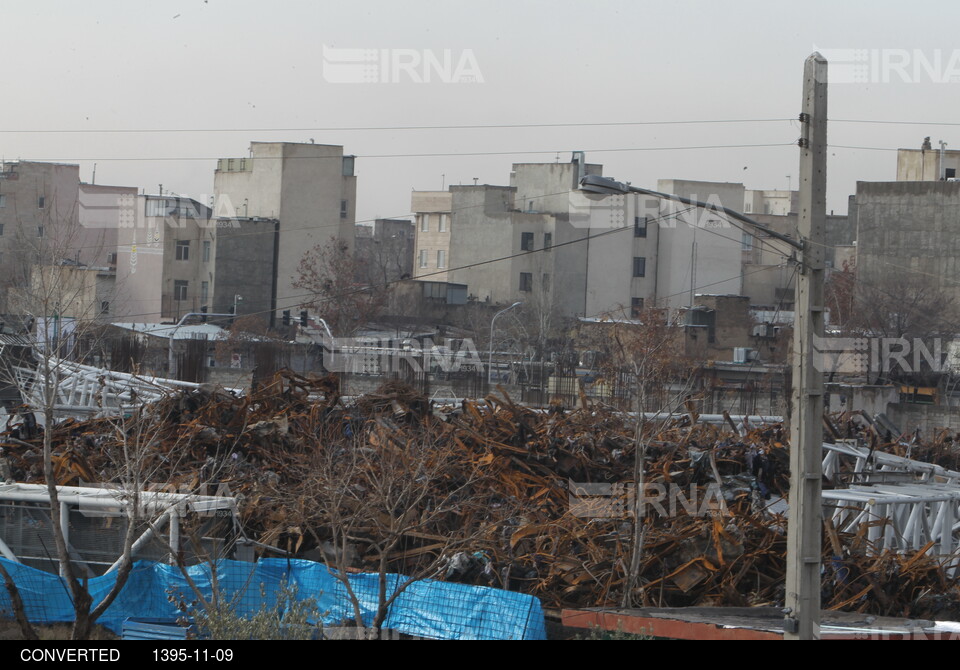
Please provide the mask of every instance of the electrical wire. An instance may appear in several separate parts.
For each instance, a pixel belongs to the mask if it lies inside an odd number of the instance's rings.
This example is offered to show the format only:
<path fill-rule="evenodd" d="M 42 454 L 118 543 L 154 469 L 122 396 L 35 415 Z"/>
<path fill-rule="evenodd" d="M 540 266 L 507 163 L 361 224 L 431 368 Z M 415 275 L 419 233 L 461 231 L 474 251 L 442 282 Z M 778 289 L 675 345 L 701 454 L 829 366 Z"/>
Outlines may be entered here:
<path fill-rule="evenodd" d="M 553 155 L 567 151 L 566 149 L 547 149 L 541 150 L 450 152 L 350 155 L 355 158 L 367 160 L 372 159 L 451 157 L 500 156 L 525 155 Z M 19 159 L 23 161 L 68 164 L 83 162 L 175 162 L 202 161 L 217 161 L 228 157 L 180 156 L 182 157 L 99 157 L 39 158 Z M 795 147 L 795 142 L 775 143 L 696 145 L 665 147 L 649 147 L 585 149 L 585 153 L 644 152 L 752 148 L 772 148 Z M 271 160 L 319 160 L 330 159 L 341 160 L 345 156 L 335 155 L 331 156 L 257 156 L 252 159 L 256 161 Z"/>
<path fill-rule="evenodd" d="M 179 128 L 108 129 L 0 129 L 0 133 L 15 134 L 150 134 L 173 133 L 267 133 L 290 132 L 328 132 L 432 130 L 520 129 L 578 127 L 614 127 L 637 126 L 710 124 L 765 123 L 792 121 L 792 118 L 756 118 L 750 119 L 665 120 L 655 121 L 595 122 L 493 124 L 423 125 L 412 126 L 294 127 L 256 128 Z"/>

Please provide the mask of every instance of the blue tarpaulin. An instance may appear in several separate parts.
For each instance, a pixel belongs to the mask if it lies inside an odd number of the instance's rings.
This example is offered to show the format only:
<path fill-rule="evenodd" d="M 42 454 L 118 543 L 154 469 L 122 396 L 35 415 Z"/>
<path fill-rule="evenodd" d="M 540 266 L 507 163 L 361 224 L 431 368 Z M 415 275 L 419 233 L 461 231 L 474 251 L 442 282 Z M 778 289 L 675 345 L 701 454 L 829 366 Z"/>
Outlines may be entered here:
<path fill-rule="evenodd" d="M 382 627 L 410 635 L 440 639 L 546 639 L 544 616 L 539 600 L 533 596 L 496 589 L 429 580 L 412 582 L 393 604 Z M 305 560 L 265 559 L 255 563 L 224 560 L 217 563 L 216 576 L 222 597 L 235 605 L 240 616 L 256 613 L 265 604 L 276 603 L 278 591 L 284 582 L 297 585 L 297 598 L 315 598 L 325 625 L 338 625 L 355 618 L 353 606 L 343 584 L 325 565 Z M 196 597 L 178 568 L 154 562 L 136 562 L 120 595 L 97 622 L 119 634 L 123 621 L 129 617 L 175 619 L 183 615 L 175 601 L 193 602 Z M 29 619 L 40 624 L 73 621 L 73 609 L 66 583 L 58 576 L 0 558 L 18 587 Z M 378 574 L 357 574 L 349 576 L 351 587 L 360 602 L 365 626 L 371 626 L 377 608 Z M 186 569 L 206 599 L 212 594 L 210 565 L 197 565 Z M 95 603 L 100 601 L 115 583 L 115 573 L 90 579 L 88 587 Z M 10 597 L 6 590 L 0 587 L 0 614 L 10 616 L 12 612 Z M 387 594 L 393 593 L 407 578 L 391 573 L 387 578 Z"/>

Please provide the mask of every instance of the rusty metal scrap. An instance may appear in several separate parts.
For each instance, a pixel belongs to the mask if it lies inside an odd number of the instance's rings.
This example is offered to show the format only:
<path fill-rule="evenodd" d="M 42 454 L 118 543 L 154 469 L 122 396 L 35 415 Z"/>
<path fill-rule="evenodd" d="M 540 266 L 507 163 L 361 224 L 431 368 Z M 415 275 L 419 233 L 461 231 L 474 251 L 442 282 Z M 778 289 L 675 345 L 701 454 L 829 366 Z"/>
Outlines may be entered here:
<path fill-rule="evenodd" d="M 635 528 L 643 533 L 643 550 L 630 602 L 637 606 L 780 605 L 783 601 L 787 521 L 774 503 L 788 488 L 786 433 L 782 425 L 762 426 L 740 436 L 735 425 L 698 425 L 696 412 L 666 423 L 649 422 L 641 436 L 645 446 L 644 487 L 683 493 L 685 500 L 643 505 L 640 523 L 633 523 L 638 500 L 631 496 L 638 430 L 629 416 L 596 406 L 574 411 L 529 409 L 501 395 L 439 409 L 407 385 L 393 382 L 348 404 L 340 397 L 336 377 L 306 378 L 285 371 L 247 395 L 238 397 L 208 385 L 171 395 L 124 420 L 65 421 L 52 431 L 54 474 L 61 485 L 113 480 L 120 475 L 122 444 L 136 439 L 151 445 L 144 459 L 152 480 L 211 495 L 221 486 L 241 500 L 241 518 L 249 537 L 297 556 L 339 561 L 351 569 L 377 569 L 382 556 L 388 571 L 408 574 L 425 565 L 436 565 L 436 577 L 520 590 L 539 596 L 547 607 L 591 607 L 621 604 L 626 589 Z M 869 551 L 865 527 L 840 532 L 828 525 L 824 534 L 823 607 L 883 615 L 949 618 L 960 617 L 960 587 L 928 549 L 911 555 Z M 389 452 L 399 464 L 412 444 L 429 444 L 417 457 L 433 459 L 432 477 L 410 485 L 427 487 L 408 509 L 388 509 L 351 529 L 352 536 L 337 542 L 311 472 L 321 456 L 373 454 L 364 467 L 374 467 Z M 2 443 L 17 479 L 41 482 L 41 436 L 8 431 Z M 891 452 L 905 449 L 847 415 L 825 421 L 828 436 L 857 437 Z M 952 439 L 942 434 L 912 449 L 953 468 L 958 463 Z M 385 553 L 377 531 L 391 524 L 406 531 Z M 594 513 L 576 488 L 588 485 L 604 485 Z M 347 516 L 363 497 L 352 497 L 337 510 Z M 470 543 L 453 546 L 453 536 Z M 344 486 L 363 486 L 361 478 Z"/>

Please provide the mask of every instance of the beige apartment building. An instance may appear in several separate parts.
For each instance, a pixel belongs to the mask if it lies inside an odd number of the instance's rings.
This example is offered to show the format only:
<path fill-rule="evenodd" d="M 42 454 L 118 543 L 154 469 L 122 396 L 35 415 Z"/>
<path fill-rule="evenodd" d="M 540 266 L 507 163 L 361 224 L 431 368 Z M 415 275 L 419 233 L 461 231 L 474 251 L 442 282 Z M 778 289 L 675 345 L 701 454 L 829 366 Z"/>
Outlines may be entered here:
<path fill-rule="evenodd" d="M 899 149 L 897 155 L 897 181 L 939 181 L 957 179 L 960 175 L 960 150 L 953 150 L 947 149 L 947 143 L 940 141 L 935 148 L 930 141 L 930 137 L 925 137 L 920 149 Z"/>
<path fill-rule="evenodd" d="M 344 155 L 342 146 L 280 142 L 276 143 L 252 142 L 248 157 L 219 159 L 214 184 L 216 218 L 277 222 L 276 228 L 250 237 L 251 245 L 266 241 L 276 231 L 275 253 L 270 276 L 263 276 L 261 264 L 252 265 L 244 276 L 231 276 L 230 291 L 218 293 L 213 301 L 216 311 L 230 310 L 236 295 L 243 296 L 243 286 L 271 285 L 271 314 L 265 314 L 273 323 L 282 311 L 298 309 L 305 298 L 303 289 L 294 287 L 298 266 L 305 253 L 335 237 L 353 249 L 356 205 L 356 180 L 353 156 Z M 237 301 L 238 314 L 250 313 L 252 303 Z"/>
<path fill-rule="evenodd" d="M 765 282 L 785 289 L 777 250 L 761 257 L 746 252 L 761 244 L 721 214 L 639 194 L 600 197 L 586 194 L 579 189 L 579 181 L 586 174 L 602 174 L 602 166 L 587 164 L 582 153 L 575 153 L 568 163 L 514 164 L 509 186 L 452 186 L 446 191 L 413 191 L 411 203 L 416 216 L 415 278 L 431 284 L 425 295 L 442 283 L 465 285 L 469 299 L 496 304 L 518 301 L 548 304 L 565 316 L 632 315 L 655 304 L 676 309 L 693 304 L 696 293 L 744 294 L 744 263 L 762 262 L 770 266 Z M 793 208 L 797 195 L 790 191 L 747 191 L 742 184 L 661 179 L 658 190 L 741 210 L 748 202 L 773 216 Z"/>
<path fill-rule="evenodd" d="M 212 212 L 209 207 L 192 199 L 173 195 L 140 195 L 135 197 L 133 217 L 128 224 L 119 228 L 116 261 L 117 290 L 110 311 L 113 318 L 126 318 L 136 322 L 153 323 L 178 320 L 190 312 L 212 311 L 211 306 L 215 277 L 216 226 L 211 217 Z"/>

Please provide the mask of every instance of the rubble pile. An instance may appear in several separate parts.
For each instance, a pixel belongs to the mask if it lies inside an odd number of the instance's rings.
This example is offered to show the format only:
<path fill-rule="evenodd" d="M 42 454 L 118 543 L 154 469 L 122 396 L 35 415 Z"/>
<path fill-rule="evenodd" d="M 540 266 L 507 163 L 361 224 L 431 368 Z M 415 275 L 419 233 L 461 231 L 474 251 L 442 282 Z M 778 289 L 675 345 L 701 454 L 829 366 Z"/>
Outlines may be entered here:
<path fill-rule="evenodd" d="M 213 386 L 177 393 L 121 419 L 70 420 L 57 425 L 52 434 L 56 480 L 64 486 L 121 479 L 133 444 L 147 446 L 137 465 L 155 482 L 173 483 L 179 491 L 214 493 L 223 488 L 238 499 L 246 535 L 262 543 L 264 555 L 290 555 L 338 561 L 350 569 L 415 574 L 518 590 L 538 596 L 547 607 L 620 606 L 629 588 L 631 606 L 745 606 L 782 604 L 785 571 L 788 456 L 783 425 L 751 429 L 699 424 L 694 413 L 670 422 L 647 422 L 639 435 L 632 417 L 599 406 L 578 410 L 535 410 L 515 404 L 506 394 L 439 409 L 411 388 L 395 382 L 350 402 L 340 398 L 336 377 L 309 379 L 285 371 L 247 395 L 238 397 Z M 823 608 L 892 616 L 960 618 L 960 588 L 935 556 L 922 552 L 906 555 L 874 551 L 862 526 L 844 533 L 828 527 L 824 535 Z M 15 479 L 41 483 L 41 431 L 20 426 L 0 438 Z M 394 485 L 418 493 L 399 498 L 409 507 L 373 510 L 388 463 L 396 478 Z M 847 437 L 865 436 L 869 428 L 843 417 L 826 430 Z M 643 444 L 643 499 L 633 498 L 638 441 Z M 949 461 L 948 440 L 941 435 L 937 444 L 915 447 Z M 332 530 L 353 512 L 370 520 L 351 525 L 349 538 Z M 630 581 L 637 509 L 642 549 Z M 377 536 L 380 528 L 402 529 L 396 543 Z M 902 449 L 873 437 L 877 449 Z M 343 499 L 326 505 L 334 493 Z"/>

